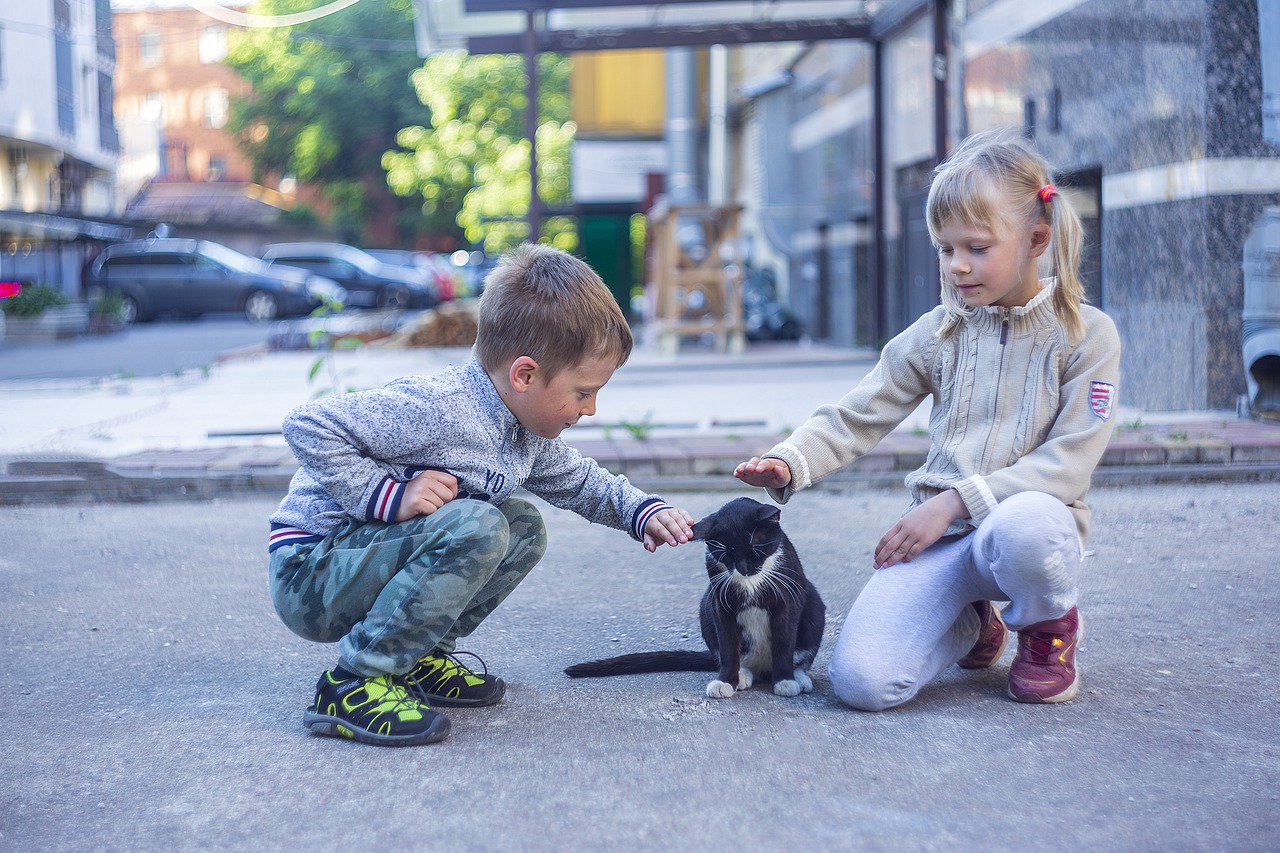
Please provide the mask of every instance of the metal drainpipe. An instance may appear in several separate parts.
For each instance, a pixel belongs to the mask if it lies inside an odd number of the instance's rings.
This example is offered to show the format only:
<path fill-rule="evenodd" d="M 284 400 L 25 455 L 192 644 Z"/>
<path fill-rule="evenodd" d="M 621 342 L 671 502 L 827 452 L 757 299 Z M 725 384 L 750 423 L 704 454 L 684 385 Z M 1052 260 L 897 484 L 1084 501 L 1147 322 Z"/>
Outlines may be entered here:
<path fill-rule="evenodd" d="M 713 206 L 724 206 L 728 200 L 728 148 L 727 144 L 728 54 L 725 45 L 712 45 L 709 49 L 709 115 L 708 202 Z"/>
<path fill-rule="evenodd" d="M 676 206 L 697 204 L 700 200 L 697 183 L 697 147 L 696 80 L 695 54 L 691 48 L 667 48 L 665 59 L 666 81 L 666 107 L 665 134 L 669 161 L 666 192 L 671 203 Z M 701 260 L 705 255 L 706 249 L 701 228 L 696 223 L 688 222 L 681 226 L 676 236 L 681 247 L 692 259 Z"/>

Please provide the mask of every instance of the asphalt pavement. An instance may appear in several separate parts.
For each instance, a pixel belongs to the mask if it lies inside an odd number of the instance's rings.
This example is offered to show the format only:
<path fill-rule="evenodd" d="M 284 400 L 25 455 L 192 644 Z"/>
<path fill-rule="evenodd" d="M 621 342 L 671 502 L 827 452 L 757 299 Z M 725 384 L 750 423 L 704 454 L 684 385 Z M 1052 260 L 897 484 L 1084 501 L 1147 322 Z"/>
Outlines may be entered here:
<path fill-rule="evenodd" d="M 1004 696 L 1011 650 L 990 670 L 948 672 L 905 707 L 873 715 L 849 710 L 835 700 L 824 670 L 844 615 L 870 572 L 870 547 L 903 508 L 904 490 L 848 483 L 808 491 L 783 509 L 783 522 L 830 611 L 812 694 L 787 700 L 757 688 L 721 701 L 704 697 L 705 674 L 681 673 L 572 681 L 560 672 L 569 663 L 627 651 L 698 646 L 697 601 L 706 582 L 700 546 L 667 547 L 652 555 L 625 536 L 542 504 L 551 544 L 543 563 L 465 643 L 511 685 L 501 705 L 450 712 L 453 733 L 442 745 L 392 750 L 312 735 L 301 724 L 312 686 L 335 652 L 292 635 L 275 617 L 267 596 L 265 530 L 275 499 L 264 496 L 198 501 L 0 507 L 0 625 L 5 637 L 0 849 L 17 851 L 284 850 L 634 851 L 1273 850 L 1280 848 L 1280 651 L 1273 627 L 1280 596 L 1275 579 L 1275 487 L 1268 483 L 1102 485 L 1093 492 L 1097 531 L 1083 575 L 1083 690 L 1063 706 L 1020 706 Z M 731 495 L 673 490 L 666 497 L 701 516 Z"/>

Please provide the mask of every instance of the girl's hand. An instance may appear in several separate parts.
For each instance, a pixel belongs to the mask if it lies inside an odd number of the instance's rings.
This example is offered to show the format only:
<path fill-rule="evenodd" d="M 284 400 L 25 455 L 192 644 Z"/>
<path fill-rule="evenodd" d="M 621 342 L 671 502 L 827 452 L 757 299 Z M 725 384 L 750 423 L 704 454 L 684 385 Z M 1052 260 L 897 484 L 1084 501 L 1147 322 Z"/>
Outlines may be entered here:
<path fill-rule="evenodd" d="M 399 523 L 415 517 L 429 515 L 442 507 L 457 496 L 457 479 L 451 474 L 445 471 L 427 470 L 416 475 L 406 484 L 395 519 Z"/>
<path fill-rule="evenodd" d="M 651 553 L 655 551 L 659 545 L 665 543 L 673 547 L 693 540 L 693 517 L 684 509 L 670 508 L 659 512 L 647 520 L 643 533 L 643 545 Z"/>
<path fill-rule="evenodd" d="M 910 511 L 879 540 L 873 559 L 873 568 L 878 569 L 886 568 L 900 562 L 908 562 L 940 539 L 953 520 L 968 517 L 968 512 L 958 492 L 952 489 L 932 498 Z"/>
<path fill-rule="evenodd" d="M 734 476 L 746 483 L 753 486 L 765 488 L 785 488 L 792 480 L 791 471 L 785 462 L 779 459 L 754 457 L 746 462 L 740 464 L 735 468 Z"/>

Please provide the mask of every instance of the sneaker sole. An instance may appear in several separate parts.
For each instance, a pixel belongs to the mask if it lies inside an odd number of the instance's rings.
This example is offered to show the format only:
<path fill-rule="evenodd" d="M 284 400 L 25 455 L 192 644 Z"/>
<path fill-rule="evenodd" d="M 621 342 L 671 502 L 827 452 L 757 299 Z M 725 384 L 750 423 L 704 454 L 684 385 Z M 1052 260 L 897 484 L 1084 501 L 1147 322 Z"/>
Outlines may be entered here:
<path fill-rule="evenodd" d="M 425 701 L 428 705 L 435 707 L 483 707 L 496 704 L 502 700 L 505 694 L 505 682 L 499 678 L 497 682 L 498 689 L 492 696 L 469 700 L 449 697 L 428 693 L 415 694 Z"/>
<path fill-rule="evenodd" d="M 382 746 L 405 746 L 424 745 L 442 741 L 449 736 L 451 728 L 450 720 L 443 715 L 437 714 L 427 730 L 411 735 L 385 735 L 360 728 L 341 718 L 321 714 L 309 709 L 304 714 L 303 722 L 314 734 L 349 739 L 368 744 Z"/>

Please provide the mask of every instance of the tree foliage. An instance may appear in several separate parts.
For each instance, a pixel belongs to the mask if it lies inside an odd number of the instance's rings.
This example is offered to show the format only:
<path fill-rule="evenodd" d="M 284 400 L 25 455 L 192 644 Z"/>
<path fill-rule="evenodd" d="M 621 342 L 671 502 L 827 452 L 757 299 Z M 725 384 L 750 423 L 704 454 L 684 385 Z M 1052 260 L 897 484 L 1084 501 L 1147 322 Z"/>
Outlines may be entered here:
<path fill-rule="evenodd" d="M 403 128 L 396 139 L 399 149 L 387 151 L 382 160 L 390 187 L 399 195 L 420 199 L 424 215 L 433 221 L 452 220 L 462 229 L 467 240 L 494 254 L 530 237 L 522 218 L 527 215 L 530 197 L 529 142 L 525 137 L 526 77 L 522 55 L 468 55 L 463 52 L 446 52 L 433 55 L 412 76 L 413 86 L 429 114 L 429 125 L 417 124 Z M 539 197 L 551 208 L 569 200 L 569 147 L 576 127 L 569 121 L 568 85 L 570 64 L 565 57 L 546 53 L 539 57 L 538 131 Z M 541 237 L 569 250 L 577 245 L 571 221 L 563 216 L 546 219 Z"/>
<path fill-rule="evenodd" d="M 399 129 L 423 121 L 423 108 L 408 78 L 421 65 L 414 45 L 411 0 L 369 0 L 307 24 L 288 27 L 234 30 L 226 61 L 251 83 L 251 94 L 233 101 L 229 129 L 237 134 L 260 180 L 266 176 L 292 174 L 300 181 L 313 182 L 334 205 L 339 222 L 362 228 L 372 219 L 410 221 L 417 217 L 416 205 L 389 193 L 381 164 L 382 154 L 393 143 Z M 279 15 L 314 9 L 314 0 L 257 0 L 250 9 L 257 14 Z"/>

